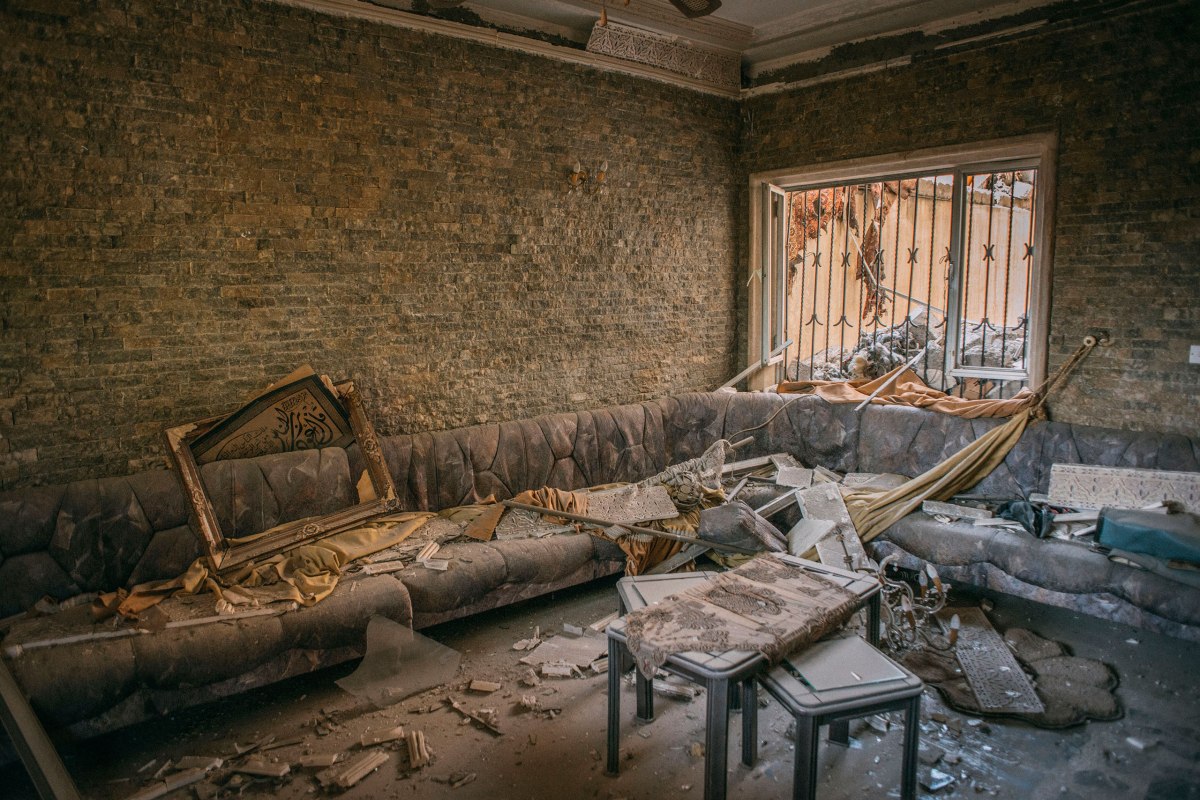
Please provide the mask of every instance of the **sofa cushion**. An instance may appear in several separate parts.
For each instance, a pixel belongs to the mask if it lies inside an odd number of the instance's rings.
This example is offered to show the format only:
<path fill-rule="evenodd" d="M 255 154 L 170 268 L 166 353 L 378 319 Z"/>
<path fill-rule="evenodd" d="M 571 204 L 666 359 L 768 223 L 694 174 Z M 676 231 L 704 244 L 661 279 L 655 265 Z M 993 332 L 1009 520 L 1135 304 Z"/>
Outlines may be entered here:
<path fill-rule="evenodd" d="M 230 682 L 269 664 L 286 661 L 289 650 L 311 654 L 314 663 L 330 663 L 324 654 L 339 653 L 342 659 L 361 653 L 367 622 L 377 613 L 406 625 L 412 622 L 411 604 L 404 586 L 390 575 L 364 576 L 343 580 L 329 597 L 315 606 L 270 615 L 230 617 L 191 626 L 164 628 L 156 631 L 20 650 L 12 657 L 11 648 L 50 639 L 92 633 L 104 636 L 113 633 L 111 622 L 94 623 L 85 604 L 50 615 L 16 621 L 2 641 L 7 663 L 45 723 L 53 727 L 66 726 L 107 712 L 127 698 L 144 690 L 161 695 L 164 703 L 171 707 L 169 692 L 188 693 L 202 687 Z M 214 617 L 213 595 L 168 597 L 159 607 L 170 621 Z M 139 716 L 127 709 L 120 720 L 125 725 Z"/>
<path fill-rule="evenodd" d="M 592 535 L 580 533 L 556 535 L 540 539 L 525 539 L 493 542 L 489 545 L 503 557 L 506 570 L 506 582 L 513 583 L 554 584 L 572 574 L 595 557 L 593 543 L 596 539 Z"/>
<path fill-rule="evenodd" d="M 493 547 L 483 543 L 451 543 L 442 547 L 437 557 L 449 559 L 449 568 L 444 571 L 413 567 L 394 573 L 404 585 L 410 595 L 414 614 L 448 611 L 474 603 L 507 580 L 507 568 L 504 557 Z"/>

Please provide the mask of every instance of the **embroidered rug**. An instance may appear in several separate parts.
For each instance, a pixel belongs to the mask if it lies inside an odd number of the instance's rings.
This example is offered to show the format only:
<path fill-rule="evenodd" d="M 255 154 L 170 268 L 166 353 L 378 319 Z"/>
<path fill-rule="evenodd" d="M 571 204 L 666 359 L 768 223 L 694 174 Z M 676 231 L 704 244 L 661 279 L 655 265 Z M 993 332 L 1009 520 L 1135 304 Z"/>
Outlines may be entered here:
<path fill-rule="evenodd" d="M 735 569 L 718 575 L 704 585 L 685 590 L 656 604 L 630 613 L 625 617 L 627 645 L 643 675 L 649 677 L 675 652 L 755 651 L 763 654 L 772 666 L 798 647 L 814 641 L 845 622 L 857 608 L 857 595 L 819 576 L 769 555 L 758 557 Z"/>

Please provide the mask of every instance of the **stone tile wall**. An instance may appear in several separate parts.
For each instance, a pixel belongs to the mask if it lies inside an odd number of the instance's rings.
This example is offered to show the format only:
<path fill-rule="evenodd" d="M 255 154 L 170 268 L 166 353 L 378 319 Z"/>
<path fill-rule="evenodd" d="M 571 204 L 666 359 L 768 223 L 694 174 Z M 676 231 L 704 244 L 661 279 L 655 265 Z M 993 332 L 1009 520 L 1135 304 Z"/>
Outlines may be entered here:
<path fill-rule="evenodd" d="M 119 474 L 160 463 L 160 428 L 230 410 L 248 393 L 307 362 L 323 373 L 357 378 L 380 434 L 421 431 L 634 401 L 718 385 L 733 374 L 737 114 L 735 102 L 510 51 L 270 3 L 229 0 L 118 1 L 18 0 L 0 7 L 0 287 L 0 488 Z M 577 158 L 591 169 L 608 160 L 608 183 L 600 194 L 568 193 L 567 175 Z"/>

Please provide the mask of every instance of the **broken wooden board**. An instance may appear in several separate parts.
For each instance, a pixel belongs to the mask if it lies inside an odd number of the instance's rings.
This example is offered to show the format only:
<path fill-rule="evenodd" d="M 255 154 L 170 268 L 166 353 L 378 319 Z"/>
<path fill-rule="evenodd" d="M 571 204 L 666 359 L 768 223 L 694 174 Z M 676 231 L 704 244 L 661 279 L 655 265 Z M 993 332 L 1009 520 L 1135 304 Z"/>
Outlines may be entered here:
<path fill-rule="evenodd" d="M 798 490 L 796 494 L 805 517 L 816 519 L 830 520 L 836 524 L 839 532 L 848 531 L 857 534 L 846 507 L 839 486 L 834 483 L 827 482 L 816 484 L 808 489 Z"/>
<path fill-rule="evenodd" d="M 125 800 L 155 800 L 179 789 L 199 782 L 205 778 L 208 771 L 200 767 L 175 773 L 167 777 L 162 781 L 148 785 L 132 795 L 128 796 Z M 45 795 L 45 797 L 52 797 L 56 800 L 63 800 L 57 795 Z"/>
<path fill-rule="evenodd" d="M 830 520 L 822 520 L 806 517 L 799 520 L 788 532 L 788 554 L 801 557 L 810 550 L 816 547 L 817 543 L 834 532 L 836 528 L 836 523 Z"/>
<path fill-rule="evenodd" d="M 664 485 L 644 486 L 631 485 L 617 489 L 576 493 L 586 498 L 588 515 L 616 523 L 635 523 L 676 518 L 679 513 Z"/>
<path fill-rule="evenodd" d="M 0 657 L 0 720 L 40 797 L 58 800 L 79 800 L 80 794 L 46 732 L 5 662 Z M 199 770 L 199 774 L 202 778 L 205 771 Z"/>
<path fill-rule="evenodd" d="M 788 491 L 753 511 L 765 519 L 781 511 L 798 502 L 797 491 Z"/>
<path fill-rule="evenodd" d="M 318 780 L 326 787 L 336 786 L 342 789 L 348 789 L 356 784 L 380 766 L 389 760 L 389 755 L 379 750 L 371 750 L 343 767 L 333 767 L 326 771 L 318 774 Z"/>
<path fill-rule="evenodd" d="M 768 470 L 774 467 L 770 457 L 756 457 L 735 462 L 727 463 L 722 467 L 722 476 L 738 476 L 761 470 Z"/>
<path fill-rule="evenodd" d="M 1191 513 L 1200 513 L 1200 473 L 1145 469 L 1117 468 L 1077 464 L 1053 464 L 1051 470 L 1048 498 L 1052 505 L 1088 509 L 1096 509 L 1108 506 L 1127 508 L 1140 508 L 1157 502 L 1174 501 Z"/>
<path fill-rule="evenodd" d="M 855 533 L 847 533 L 840 530 L 825 537 L 816 543 L 818 559 L 822 564 L 851 571 L 855 571 L 869 565 L 869 558 L 861 541 Z"/>
<path fill-rule="evenodd" d="M 827 482 L 836 483 L 840 483 L 843 477 L 840 473 L 828 469 L 820 465 L 814 466 L 814 483 Z"/>
<path fill-rule="evenodd" d="M 681 551 L 650 568 L 643 573 L 648 575 L 667 574 L 685 565 L 712 549 L 707 545 L 698 544 L 687 546 Z"/>
<path fill-rule="evenodd" d="M 260 777 L 281 778 L 289 774 L 290 770 L 290 764 L 282 762 L 268 762 L 251 759 L 233 769 L 234 772 Z"/>
<path fill-rule="evenodd" d="M 502 688 L 502 683 L 478 679 L 473 679 L 468 686 L 469 691 L 485 694 L 489 694 Z"/>
<path fill-rule="evenodd" d="M 403 726 L 396 726 L 390 728 L 375 730 L 367 730 L 361 735 L 360 744 L 363 748 L 384 744 L 401 739 L 405 738 L 405 730 Z"/>
<path fill-rule="evenodd" d="M 834 530 L 819 540 L 815 545 L 819 558 L 823 564 L 843 569 L 855 570 L 866 565 L 869 560 L 843 500 L 840 485 L 826 481 L 797 492 L 805 518 L 832 521 L 835 526 Z"/>
<path fill-rule="evenodd" d="M 938 616 L 948 619 L 952 612 L 958 614 L 960 625 L 955 652 L 964 674 L 983 711 L 999 713 L 1042 713 L 1045 709 L 1028 678 L 1002 638 L 994 629 L 982 610 L 977 608 L 945 610 Z"/>
<path fill-rule="evenodd" d="M 446 704 L 467 718 L 491 733 L 498 736 L 504 733 L 491 722 L 479 714 L 472 712 L 457 702 L 454 698 L 447 696 L 445 699 Z"/>
<path fill-rule="evenodd" d="M 777 453 L 768 456 L 769 461 L 774 465 L 777 470 L 792 467 L 804 467 L 795 457 L 788 453 Z"/>
<path fill-rule="evenodd" d="M 409 733 L 406 739 L 410 768 L 420 768 L 430 763 L 432 753 L 428 747 L 425 736 L 422 731 L 414 730 Z"/>
<path fill-rule="evenodd" d="M 814 470 L 802 467 L 784 466 L 778 469 L 775 476 L 775 484 L 795 488 L 807 488 L 812 485 L 814 478 Z"/>

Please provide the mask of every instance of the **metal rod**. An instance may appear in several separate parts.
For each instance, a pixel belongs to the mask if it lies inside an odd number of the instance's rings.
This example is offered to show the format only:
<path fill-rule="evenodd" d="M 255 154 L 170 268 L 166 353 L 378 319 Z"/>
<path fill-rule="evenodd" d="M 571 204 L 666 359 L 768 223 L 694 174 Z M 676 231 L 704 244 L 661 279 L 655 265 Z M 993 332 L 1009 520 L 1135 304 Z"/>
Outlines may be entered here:
<path fill-rule="evenodd" d="M 895 370 L 890 378 L 878 387 L 863 401 L 855 407 L 855 411 L 861 410 L 894 381 L 906 370 L 911 368 L 914 364 L 924 356 L 926 348 L 924 346 L 919 352 L 906 363 L 903 369 Z"/>
<path fill-rule="evenodd" d="M 723 543 L 661 531 L 636 525 L 603 520 L 589 516 L 522 503 L 511 500 L 502 500 L 501 504 L 508 507 L 590 524 L 604 528 L 615 527 L 624 529 L 632 532 L 689 544 L 702 544 L 718 550 L 750 555 L 755 555 L 757 551 Z"/>
<path fill-rule="evenodd" d="M 18 658 L 25 652 L 49 647 L 108 639 L 124 638 L 149 633 L 146 629 L 130 627 L 108 631 L 97 631 L 13 644 L 5 647 L 4 655 L 12 659 Z M 295 608 L 295 603 L 291 603 L 284 607 L 259 609 L 231 614 L 207 616 L 199 618 L 167 621 L 165 628 L 179 628 L 236 621 L 248 618 L 279 615 Z"/>
<path fill-rule="evenodd" d="M 781 353 L 788 347 L 793 344 L 793 340 L 789 339 L 778 348 L 768 354 L 766 360 L 750 366 L 723 384 L 720 388 L 728 388 L 735 385 L 755 372 L 769 365 L 770 360 Z"/>

